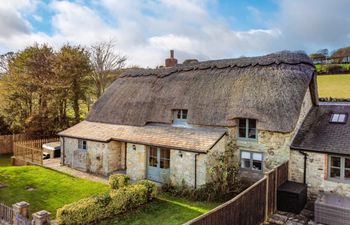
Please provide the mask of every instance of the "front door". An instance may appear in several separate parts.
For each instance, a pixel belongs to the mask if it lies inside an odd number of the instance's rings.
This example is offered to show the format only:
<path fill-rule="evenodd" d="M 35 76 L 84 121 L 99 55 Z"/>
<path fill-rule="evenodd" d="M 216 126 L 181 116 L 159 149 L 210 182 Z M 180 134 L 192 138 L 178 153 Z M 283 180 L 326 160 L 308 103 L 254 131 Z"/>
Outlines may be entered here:
<path fill-rule="evenodd" d="M 148 179 L 158 182 L 162 183 L 166 182 L 169 176 L 170 158 L 170 151 L 169 149 L 151 146 L 149 150 L 148 159 Z"/>

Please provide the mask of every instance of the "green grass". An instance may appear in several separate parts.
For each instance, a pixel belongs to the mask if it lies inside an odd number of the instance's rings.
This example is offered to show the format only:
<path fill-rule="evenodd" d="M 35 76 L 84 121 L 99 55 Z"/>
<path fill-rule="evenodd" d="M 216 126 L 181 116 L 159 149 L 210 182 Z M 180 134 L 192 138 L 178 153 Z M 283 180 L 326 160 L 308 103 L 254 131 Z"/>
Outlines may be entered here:
<path fill-rule="evenodd" d="M 23 166 L 19 167 L 0 167 L 0 182 L 8 187 L 0 188 L 0 201 L 8 205 L 21 201 L 25 201 L 30 203 L 30 212 L 33 213 L 42 210 L 46 210 L 52 213 L 53 218 L 56 214 L 56 210 L 66 204 L 71 203 L 83 198 L 100 193 L 105 192 L 109 189 L 107 185 L 78 178 L 75 178 L 62 173 L 36 166 Z M 31 192 L 27 190 L 28 186 L 34 188 Z"/>
<path fill-rule="evenodd" d="M 11 166 L 11 155 L 9 154 L 3 154 L 5 155 L 0 155 L 0 167 Z"/>
<path fill-rule="evenodd" d="M 152 202 L 133 211 L 122 215 L 115 218 L 111 220 L 104 221 L 99 225 L 151 225 L 155 224 L 160 225 L 179 225 L 184 223 L 198 216 L 207 212 L 211 209 L 215 208 L 220 203 L 206 202 L 195 202 L 182 198 L 178 198 L 172 197 L 166 194 L 162 194 Z"/>
<path fill-rule="evenodd" d="M 349 98 L 350 100 L 350 75 L 320 75 L 317 77 L 318 87 L 318 91 L 319 97 L 324 97 L 343 98 Z"/>
<path fill-rule="evenodd" d="M 316 71 L 319 72 L 325 72 L 325 68 L 330 65 L 328 64 L 316 64 L 315 67 L 316 67 Z M 350 69 L 350 64 L 331 64 L 333 65 L 337 65 L 342 67 L 344 71 L 345 70 L 346 71 Z"/>

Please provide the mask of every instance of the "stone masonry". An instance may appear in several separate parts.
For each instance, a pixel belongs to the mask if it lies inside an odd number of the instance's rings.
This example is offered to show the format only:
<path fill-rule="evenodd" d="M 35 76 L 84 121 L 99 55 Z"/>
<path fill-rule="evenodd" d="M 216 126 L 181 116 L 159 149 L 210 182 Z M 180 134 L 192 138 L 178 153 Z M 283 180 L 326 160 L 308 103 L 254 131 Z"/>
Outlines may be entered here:
<path fill-rule="evenodd" d="M 328 156 L 327 154 L 307 152 L 308 156 L 307 159 L 306 182 L 308 186 L 308 197 L 311 199 L 315 199 L 320 193 L 325 192 L 331 192 L 342 195 L 350 197 L 350 183 L 346 183 L 338 181 L 328 180 Z M 290 154 L 289 169 L 289 179 L 293 181 L 299 182 L 303 182 L 304 170 L 304 156 L 298 151 L 292 150 Z"/>

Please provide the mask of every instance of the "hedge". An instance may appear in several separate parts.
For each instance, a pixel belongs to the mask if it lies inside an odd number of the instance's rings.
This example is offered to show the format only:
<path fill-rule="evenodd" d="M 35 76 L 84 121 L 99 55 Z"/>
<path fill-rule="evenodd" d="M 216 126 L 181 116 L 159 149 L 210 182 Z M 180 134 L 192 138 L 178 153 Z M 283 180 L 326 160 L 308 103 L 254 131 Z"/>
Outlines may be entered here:
<path fill-rule="evenodd" d="M 137 207 L 150 201 L 155 195 L 156 186 L 155 183 L 142 181 L 141 183 L 125 186 L 115 190 L 112 190 L 108 193 L 102 195 L 86 198 L 71 204 L 66 205 L 62 208 L 58 209 L 57 214 L 57 220 L 60 225 L 74 225 L 92 224 L 102 220 L 116 215 Z"/>
<path fill-rule="evenodd" d="M 151 200 L 156 197 L 157 193 L 157 187 L 155 183 L 151 181 L 147 180 L 140 180 L 142 181 L 138 181 L 137 184 L 141 184 L 145 186 L 147 189 L 147 196 L 149 200 Z"/>
<path fill-rule="evenodd" d="M 111 189 L 117 189 L 128 185 L 130 180 L 129 176 L 128 176 L 124 174 L 114 174 L 109 177 L 109 184 Z"/>

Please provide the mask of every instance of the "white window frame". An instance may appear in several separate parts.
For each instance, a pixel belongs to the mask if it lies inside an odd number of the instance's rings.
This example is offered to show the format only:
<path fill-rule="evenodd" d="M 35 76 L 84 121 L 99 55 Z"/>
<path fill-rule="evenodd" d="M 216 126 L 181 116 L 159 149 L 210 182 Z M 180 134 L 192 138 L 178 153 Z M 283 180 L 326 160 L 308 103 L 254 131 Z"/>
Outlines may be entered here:
<path fill-rule="evenodd" d="M 173 124 L 176 126 L 183 126 L 187 127 L 188 126 L 187 122 L 188 114 L 188 110 L 186 109 L 175 109 L 177 110 L 173 110 Z M 178 118 L 178 114 L 180 114 L 180 118 Z M 186 118 L 184 118 L 184 115 L 186 115 Z M 186 113 L 183 112 L 186 111 Z"/>
<path fill-rule="evenodd" d="M 258 120 L 246 118 L 240 118 L 239 120 L 238 118 L 238 123 L 237 127 L 238 127 L 237 131 L 237 135 L 238 139 L 246 140 L 250 140 L 257 141 L 258 139 L 257 121 Z M 254 120 L 255 122 L 255 138 L 249 138 L 249 122 L 250 120 Z M 240 126 L 240 122 L 241 120 L 245 120 L 246 125 L 245 126 L 245 135 L 244 137 L 240 137 L 240 131 L 241 127 Z"/>
<path fill-rule="evenodd" d="M 350 157 L 343 156 L 337 155 L 328 155 L 328 169 L 327 167 L 328 173 L 328 179 L 330 180 L 344 182 L 350 182 L 350 178 L 345 179 L 345 170 L 346 170 L 350 171 L 350 168 L 345 168 L 345 158 L 350 159 Z M 339 168 L 340 170 L 340 176 L 339 178 L 335 177 L 331 177 L 331 168 L 333 167 L 332 164 L 332 157 L 335 157 L 340 158 L 340 168 L 338 167 L 334 167 L 335 168 Z"/>
<path fill-rule="evenodd" d="M 260 173 L 264 171 L 264 153 L 260 152 L 251 151 L 245 150 L 241 150 L 240 153 L 240 169 L 249 171 L 254 172 L 258 172 Z M 261 163 L 261 170 L 258 170 L 253 168 L 254 154 L 262 155 L 261 156 L 261 160 L 254 160 L 256 161 L 260 161 Z M 241 156 L 245 153 L 251 154 L 250 155 L 250 159 L 246 159 L 246 160 L 250 160 L 250 164 L 249 168 L 245 167 L 243 167 L 242 163 L 243 157 Z"/>
<path fill-rule="evenodd" d="M 80 150 L 84 150 L 85 152 L 88 148 L 87 147 L 87 140 L 83 139 L 78 139 L 78 149 Z"/>
<path fill-rule="evenodd" d="M 348 118 L 348 114 L 346 113 L 332 113 L 330 119 L 330 121 L 328 122 L 333 123 L 338 123 L 342 124 L 346 123 L 346 122 Z"/>

